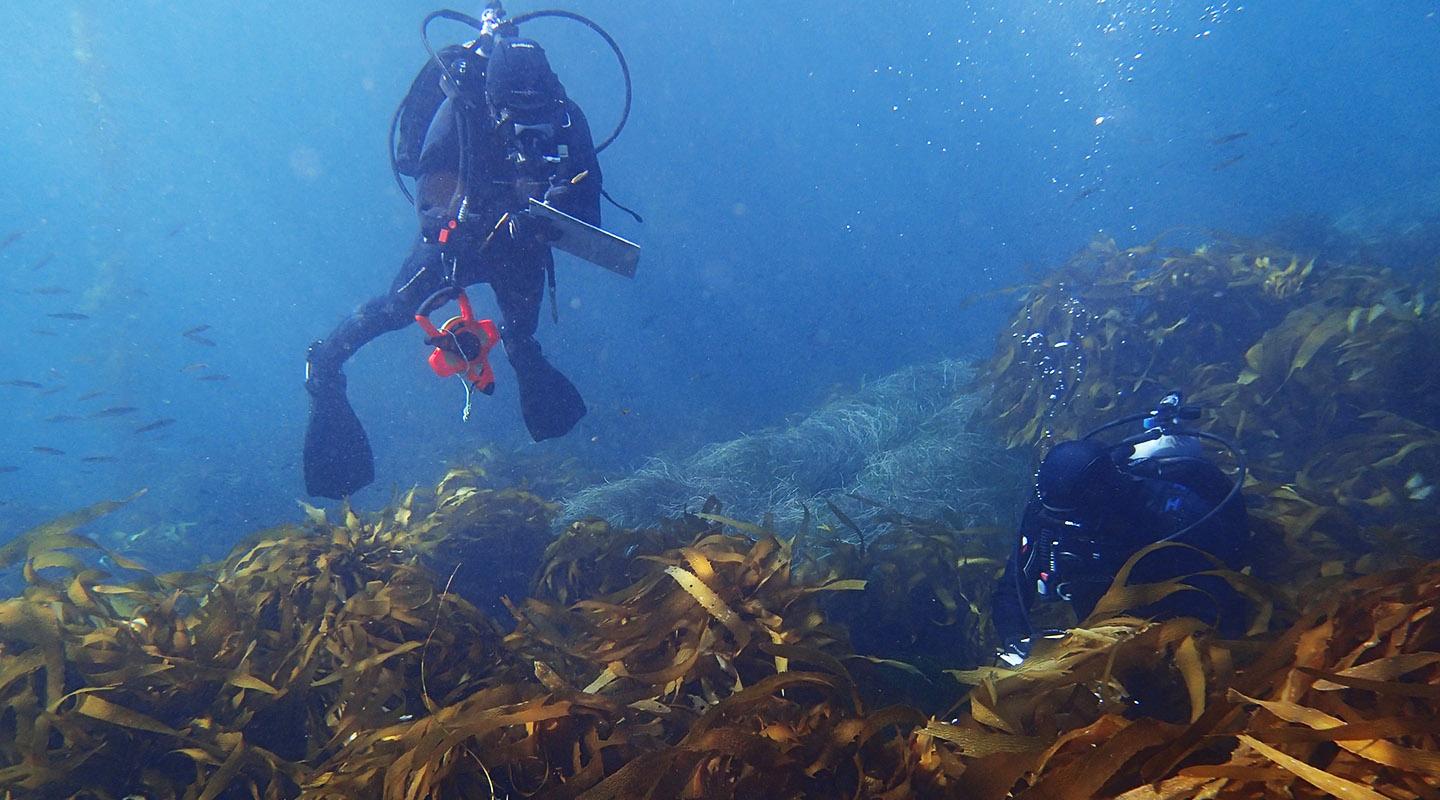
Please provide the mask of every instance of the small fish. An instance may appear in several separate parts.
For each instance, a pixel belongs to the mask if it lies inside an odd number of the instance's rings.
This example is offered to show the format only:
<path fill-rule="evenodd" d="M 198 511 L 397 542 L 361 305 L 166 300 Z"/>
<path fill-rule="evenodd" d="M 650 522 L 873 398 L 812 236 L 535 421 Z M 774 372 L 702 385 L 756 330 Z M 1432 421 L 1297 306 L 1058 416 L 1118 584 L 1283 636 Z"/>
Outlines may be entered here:
<path fill-rule="evenodd" d="M 56 448 L 45 446 L 36 446 L 31 448 L 35 453 L 57 456 L 61 456 L 65 455 L 65 451 Z"/>
<path fill-rule="evenodd" d="M 6 465 L 4 466 L 0 466 L 0 474 L 12 473 L 19 471 L 20 468 L 17 466 Z"/>
<path fill-rule="evenodd" d="M 181 335 L 189 337 L 206 331 L 211 329 L 211 325 L 207 324 L 197 325 L 182 332 Z"/>
<path fill-rule="evenodd" d="M 55 337 L 59 335 L 52 331 L 41 329 L 31 329 L 31 333 L 36 335 L 50 337 Z"/>
<path fill-rule="evenodd" d="M 229 379 L 229 375 L 218 373 L 210 374 L 198 378 L 198 380 L 208 382 L 214 382 L 225 381 Z"/>
<path fill-rule="evenodd" d="M 216 342 L 210 339 L 196 335 L 185 336 L 189 340 L 205 346 L 212 347 L 218 346 Z"/>
<path fill-rule="evenodd" d="M 1 385 L 22 388 L 40 389 L 44 386 L 38 382 L 27 380 L 7 380 L 0 384 Z"/>
<path fill-rule="evenodd" d="M 1079 190 L 1071 202 L 1072 206 L 1100 191 L 1102 187 L 1097 184 L 1085 187 Z"/>
<path fill-rule="evenodd" d="M 174 423 L 176 420 L 172 418 L 162 418 L 134 429 L 136 434 L 151 432 L 168 426 Z"/>
<path fill-rule="evenodd" d="M 49 253 L 36 261 L 31 267 L 32 272 L 38 271 L 48 265 L 54 258 L 54 253 Z"/>
<path fill-rule="evenodd" d="M 208 364 L 201 362 L 196 362 L 183 367 L 180 371 L 183 373 L 187 373 L 204 370 L 209 368 Z"/>
<path fill-rule="evenodd" d="M 86 392 L 75 399 L 78 401 L 85 401 L 96 398 L 105 394 L 105 391 L 97 391 Z"/>
<path fill-rule="evenodd" d="M 70 294 L 71 290 L 62 286 L 47 286 L 34 289 L 30 293 L 43 296 L 54 296 Z"/>
<path fill-rule="evenodd" d="M 1225 160 L 1212 167 L 1212 171 L 1219 172 L 1232 166 L 1245 158 L 1244 153 Z"/>
<path fill-rule="evenodd" d="M 16 231 L 8 235 L 4 240 L 0 240 L 0 252 L 2 252 L 24 235 L 24 231 Z"/>
<path fill-rule="evenodd" d="M 172 226 L 166 234 L 165 238 L 173 238 L 183 231 L 187 227 L 187 223 L 182 221 Z"/>
<path fill-rule="evenodd" d="M 77 312 L 61 312 L 57 313 L 51 313 L 46 316 L 57 319 L 74 321 L 89 320 L 89 315 Z"/>
<path fill-rule="evenodd" d="M 56 394 L 67 388 L 64 384 L 57 384 L 57 385 L 46 388 L 38 392 L 43 396 L 48 396 Z"/>
<path fill-rule="evenodd" d="M 115 462 L 118 458 L 108 455 L 95 455 L 82 458 L 81 461 L 87 463 L 108 463 Z"/>
<path fill-rule="evenodd" d="M 48 423 L 64 423 L 78 420 L 80 417 L 67 414 L 59 414 L 46 418 L 44 421 Z"/>
<path fill-rule="evenodd" d="M 1211 144 L 1216 146 L 1228 144 L 1245 138 L 1250 135 L 1248 131 L 1240 131 L 1224 135 L 1211 140 Z"/>
<path fill-rule="evenodd" d="M 138 407 L 124 406 L 116 406 L 103 409 L 90 414 L 90 418 L 116 417 L 132 413 L 138 410 Z"/>

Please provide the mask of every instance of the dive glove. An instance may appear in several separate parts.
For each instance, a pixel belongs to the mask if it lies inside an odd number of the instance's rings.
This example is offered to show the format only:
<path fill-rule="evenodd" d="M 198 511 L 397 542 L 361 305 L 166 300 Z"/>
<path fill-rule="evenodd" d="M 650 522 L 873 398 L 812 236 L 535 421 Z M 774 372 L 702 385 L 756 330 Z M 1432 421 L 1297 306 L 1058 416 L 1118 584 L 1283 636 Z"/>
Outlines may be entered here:
<path fill-rule="evenodd" d="M 518 242 L 534 242 L 547 243 L 561 239 L 561 233 L 550 220 L 535 216 L 528 211 L 511 213 L 509 222 L 511 237 Z"/>
<path fill-rule="evenodd" d="M 1028 657 L 1031 646 L 1031 640 L 1027 637 L 1021 639 L 1011 640 L 996 652 L 996 665 L 1013 668 L 1018 666 Z"/>

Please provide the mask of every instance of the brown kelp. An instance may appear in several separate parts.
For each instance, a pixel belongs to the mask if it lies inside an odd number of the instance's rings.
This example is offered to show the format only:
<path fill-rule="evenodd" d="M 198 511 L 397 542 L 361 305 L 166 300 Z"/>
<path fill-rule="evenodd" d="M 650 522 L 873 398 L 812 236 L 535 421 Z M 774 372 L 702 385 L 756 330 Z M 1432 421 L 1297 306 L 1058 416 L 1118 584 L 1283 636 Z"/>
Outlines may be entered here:
<path fill-rule="evenodd" d="M 968 551 L 918 524 L 901 525 L 860 552 L 797 568 L 791 545 L 757 526 L 707 513 L 648 532 L 612 531 L 597 523 L 571 531 L 553 544 L 537 574 L 538 596 L 513 601 L 518 626 L 506 636 L 480 611 L 444 588 L 448 575 L 425 568 L 422 557 L 450 534 L 444 510 L 468 503 L 467 519 L 526 519 L 520 493 L 481 493 L 452 475 L 419 515 L 414 496 L 375 516 L 309 514 L 306 523 L 257 533 L 214 570 L 151 576 L 132 562 L 114 562 L 115 578 L 85 563 L 84 554 L 113 558 L 73 530 L 114 506 L 98 506 L 26 535 L 3 551 L 31 582 L 25 596 L 0 604 L 4 649 L 0 656 L 0 785 L 26 797 L 584 797 L 1251 797 L 1273 784 L 1315 781 L 1313 796 L 1353 784 L 1399 798 L 1434 792 L 1436 741 L 1428 727 L 1440 674 L 1433 609 L 1440 593 L 1440 567 L 1432 565 L 1339 584 L 1285 633 L 1236 643 L 1217 640 L 1196 621 L 1151 622 L 1101 614 L 1045 646 L 1021 670 L 960 669 L 954 675 L 973 687 L 953 712 L 937 705 L 874 703 L 876 682 L 914 668 L 857 654 L 821 598 L 864 595 L 870 585 L 846 574 L 854 568 L 891 585 L 868 610 L 899 626 L 917 609 L 889 594 L 953 595 L 954 608 L 930 602 L 933 620 L 962 636 L 984 602 L 980 576 L 996 568 L 981 557 L 949 587 L 939 577 Z M 891 566 L 934 554 L 933 576 L 912 581 Z M 577 579 L 599 569 L 612 574 L 606 582 Z"/>
<path fill-rule="evenodd" d="M 353 736 L 488 688 L 513 671 L 498 629 L 479 611 L 452 593 L 443 593 L 416 553 L 425 540 L 411 532 L 406 505 L 365 523 L 348 510 L 341 524 L 330 524 L 314 509 L 308 524 L 258 533 L 215 570 L 179 575 L 153 575 L 73 532 L 74 528 L 115 507 L 106 503 L 27 533 L 6 548 L 5 564 L 23 558 L 25 596 L 4 603 L 4 652 L 0 659 L 0 731 L 0 784 L 38 796 L 122 796 L 143 789 L 147 796 L 295 796 L 305 774 L 299 761 L 323 755 Z M 96 552 L 129 572 L 122 581 L 80 557 Z"/>
<path fill-rule="evenodd" d="M 998 528 L 955 528 L 943 521 L 919 519 L 882 509 L 875 518 L 885 523 L 885 533 L 856 545 L 837 537 L 825 545 L 822 563 L 837 574 L 866 581 L 866 590 L 827 597 L 826 610 L 848 630 L 852 644 L 864 663 L 851 663 L 852 670 L 867 670 L 880 659 L 909 666 L 909 672 L 889 673 L 895 689 L 909 695 L 917 692 L 934 695 L 940 687 L 915 680 L 916 666 L 937 677 L 943 668 L 988 661 L 995 636 L 990 616 L 991 598 L 1008 554 L 1010 531 Z M 836 508 L 839 519 L 834 527 L 844 530 L 850 517 Z M 830 525 L 820 524 L 818 533 L 830 532 Z M 873 676 L 878 680 L 887 677 L 883 672 Z"/>
<path fill-rule="evenodd" d="M 1288 548 L 1274 587 L 1242 573 L 1224 574 L 1252 603 L 1249 635 L 1226 642 L 1195 620 L 1146 621 L 1124 611 L 1174 587 L 1117 581 L 1097 608 L 1015 670 L 988 667 L 990 594 L 1009 540 L 1006 530 L 974 528 L 965 512 L 944 520 L 919 519 L 855 491 L 798 507 L 800 536 L 777 537 L 775 519 L 733 519 L 711 498 L 697 512 L 636 530 L 583 519 L 550 536 L 556 505 L 463 466 L 373 514 L 303 508 L 303 522 L 252 534 L 217 565 L 157 575 L 79 532 L 120 503 L 100 504 L 34 529 L 0 548 L 0 569 L 19 573 L 23 593 L 0 603 L 0 787 L 9 797 L 154 798 L 789 798 L 1426 798 L 1440 796 L 1440 622 L 1440 564 L 1415 560 L 1436 537 L 1434 372 L 1409 368 L 1437 345 L 1431 287 L 1408 287 L 1386 272 L 1326 265 L 1237 242 L 1163 256 L 1154 246 L 1123 251 L 1106 242 L 1025 292 L 1019 318 L 977 385 L 1006 437 L 1026 456 L 1115 414 L 1143 409 L 1174 387 L 1210 408 L 1209 428 L 1239 440 L 1254 464 L 1248 491 L 1261 535 Z"/>
<path fill-rule="evenodd" d="M 1440 597 L 1440 564 L 1370 576 L 1337 590 L 1278 637 L 1266 642 L 1218 642 L 1190 619 L 1151 624 L 1137 619 L 1090 620 L 1062 640 L 1049 643 L 1017 670 L 979 669 L 956 674 L 974 686 L 967 711 L 950 723 L 932 722 L 912 734 L 912 743 L 943 768 L 949 783 L 967 797 L 1123 798 L 1410 797 L 1432 797 L 1440 783 L 1440 748 L 1433 723 L 1440 697 L 1440 659 L 1433 610 Z"/>

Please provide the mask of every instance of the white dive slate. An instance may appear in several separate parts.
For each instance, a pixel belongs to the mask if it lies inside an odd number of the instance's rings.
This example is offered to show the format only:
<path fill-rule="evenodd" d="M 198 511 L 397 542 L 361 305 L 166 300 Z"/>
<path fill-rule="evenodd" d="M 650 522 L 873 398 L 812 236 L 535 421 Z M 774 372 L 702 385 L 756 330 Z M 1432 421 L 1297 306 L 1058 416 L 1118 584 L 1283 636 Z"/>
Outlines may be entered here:
<path fill-rule="evenodd" d="M 560 239 L 549 242 L 552 246 L 628 278 L 634 278 L 641 250 L 639 245 L 594 226 L 532 198 L 529 202 L 529 212 L 537 217 L 549 220 L 560 234 Z"/>

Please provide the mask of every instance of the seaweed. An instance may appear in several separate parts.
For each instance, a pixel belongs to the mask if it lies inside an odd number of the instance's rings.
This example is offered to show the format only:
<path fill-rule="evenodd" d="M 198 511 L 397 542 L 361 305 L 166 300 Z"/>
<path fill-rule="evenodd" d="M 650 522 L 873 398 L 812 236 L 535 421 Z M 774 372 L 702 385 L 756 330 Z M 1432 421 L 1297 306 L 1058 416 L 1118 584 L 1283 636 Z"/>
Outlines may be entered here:
<path fill-rule="evenodd" d="M 956 674 L 973 685 L 966 711 L 950 723 L 933 722 L 913 735 L 915 745 L 932 750 L 967 796 L 1175 798 L 1271 796 L 1281 786 L 1288 797 L 1431 797 L 1440 778 L 1433 721 L 1440 695 L 1433 610 L 1440 587 L 1440 565 L 1376 574 L 1349 584 L 1316 605 L 1286 631 L 1268 643 L 1219 642 L 1188 619 L 1155 624 L 1129 618 L 1094 619 L 1044 648 L 1018 670 L 982 669 Z M 972 774 L 980 765 L 995 765 L 1003 775 Z"/>
<path fill-rule="evenodd" d="M 933 702 L 947 685 L 928 679 L 939 678 L 944 668 L 988 662 L 997 640 L 990 617 L 991 598 L 1008 554 L 1009 532 L 998 528 L 955 528 L 943 522 L 914 518 L 884 509 L 878 517 L 887 521 L 888 529 L 862 549 L 832 546 L 825 560 L 838 574 L 867 582 L 864 592 L 840 594 L 827 598 L 826 611 L 849 632 L 856 655 L 849 668 L 866 674 L 870 682 L 908 700 Z"/>
<path fill-rule="evenodd" d="M 1326 264 L 1246 242 L 1224 242 L 1186 253 L 1100 243 L 1022 292 L 1015 323 L 968 390 L 952 385 L 955 369 L 914 370 L 876 388 L 880 395 L 932 380 L 946 391 L 915 401 L 934 428 L 858 457 L 830 451 L 847 475 L 773 513 L 753 495 L 724 511 L 712 493 L 687 484 L 689 513 L 641 527 L 569 518 L 552 537 L 560 507 L 471 465 L 452 468 L 433 489 L 412 489 L 375 514 L 303 508 L 303 521 L 255 533 L 217 564 L 159 574 L 83 535 L 83 528 L 127 501 L 82 508 L 0 546 L 0 569 L 20 573 L 21 595 L 0 602 L 0 790 L 22 798 L 611 798 L 648 797 L 1067 798 L 1434 797 L 1440 794 L 1440 626 L 1436 523 L 1436 382 L 1437 315 L 1431 286 L 1408 286 L 1387 272 Z M 1152 402 L 1176 386 L 1213 411 L 1207 429 L 1238 439 L 1253 463 L 1246 491 L 1261 540 L 1277 546 L 1276 567 L 1251 574 L 1211 570 L 1252 602 L 1248 636 L 1227 642 L 1196 619 L 1146 620 L 1125 611 L 1188 586 L 1131 583 L 1127 566 L 1087 620 L 1073 620 L 1017 669 L 990 667 L 990 597 L 1010 533 L 975 521 L 1000 516 L 984 499 L 1013 490 L 1013 470 L 997 470 L 972 496 L 983 508 L 955 508 L 898 465 L 973 462 L 957 474 L 978 481 L 991 465 L 1038 458 L 1048 443 Z M 885 416 L 852 399 L 762 443 L 772 455 Z M 975 424 L 986 415 L 1020 458 L 998 457 Z M 759 444 L 742 442 L 708 451 L 714 465 Z M 942 453 L 941 437 L 963 430 L 965 446 Z"/>
<path fill-rule="evenodd" d="M 1299 797 L 1367 790 L 1392 797 L 1428 795 L 1439 779 L 1433 724 L 1440 682 L 1435 606 L 1440 599 L 1440 562 L 1346 581 L 1341 576 L 1281 634 L 1266 633 L 1271 597 L 1257 590 L 1251 640 L 1222 642 L 1196 620 L 1149 621 L 1113 614 L 1135 595 L 1169 590 L 1118 581 L 1093 615 L 1013 671 L 975 665 L 984 633 L 985 592 L 999 564 L 985 552 L 998 537 L 894 515 L 891 530 L 862 548 L 842 540 L 824 559 L 805 561 L 764 527 L 721 516 L 718 507 L 644 531 L 616 530 L 597 522 L 575 526 L 549 546 L 530 598 L 510 602 L 517 625 L 508 634 L 479 609 L 444 588 L 449 579 L 424 561 L 465 530 L 532 527 L 533 501 L 521 492 L 484 492 L 451 474 L 420 514 L 413 494 L 377 515 L 307 513 L 305 523 L 259 532 L 214 568 L 157 576 L 126 560 L 112 577 L 83 557 L 112 557 L 74 529 L 119 506 L 104 503 L 30 532 L 0 552 L 27 575 L 27 595 L 0 603 L 0 786 L 25 797 L 586 797 L 1251 797 L 1277 783 Z M 936 703 L 945 691 L 919 691 L 887 703 L 896 676 L 924 682 L 898 655 L 927 655 L 904 640 L 927 627 L 952 633 L 962 650 L 931 649 L 932 664 L 955 663 L 952 711 Z M 858 653 L 828 598 L 861 598 L 869 626 L 894 626 L 896 649 L 875 656 Z"/>
<path fill-rule="evenodd" d="M 518 660 L 530 663 L 537 686 L 527 693 L 512 687 L 481 692 L 423 718 L 358 736 L 311 782 L 307 797 L 496 796 L 511 792 L 543 797 L 680 797 L 806 796 L 841 784 L 860 785 L 855 756 L 883 726 L 852 742 L 867 720 L 854 683 L 838 657 L 847 653 L 842 632 L 829 627 L 817 601 L 820 594 L 861 589 L 864 583 L 840 578 L 805 584 L 792 579 L 790 547 L 758 527 L 708 514 L 672 522 L 663 533 L 611 531 L 600 522 L 573 528 L 549 550 L 554 563 L 539 574 L 542 589 L 570 600 L 568 604 L 532 597 L 512 607 L 518 625 L 505 644 Z M 608 583 L 575 582 L 574 559 L 595 558 L 599 564 L 613 564 L 615 553 L 630 553 L 630 564 Z M 689 542 L 654 554 L 637 554 L 637 548 L 662 548 L 667 538 Z M 722 524 L 741 526 L 755 537 L 722 532 Z M 922 715 L 911 709 L 902 717 L 916 723 Z"/>
<path fill-rule="evenodd" d="M 0 660 L 0 761 L 0 784 L 40 797 L 77 795 L 120 797 L 141 790 L 158 797 L 296 796 L 305 772 L 301 761 L 325 755 L 348 737 L 426 711 L 502 681 L 517 669 L 502 646 L 501 631 L 483 613 L 453 594 L 442 593 L 416 554 L 428 543 L 410 527 L 405 506 L 365 523 L 347 509 L 342 524 L 332 524 L 312 508 L 308 524 L 259 532 L 214 570 L 155 576 L 73 531 L 121 504 L 107 502 L 40 527 L 6 546 L 6 563 L 24 553 L 25 595 L 0 605 L 5 647 Z M 100 553 L 131 573 L 123 582 L 75 557 L 74 551 Z"/>

